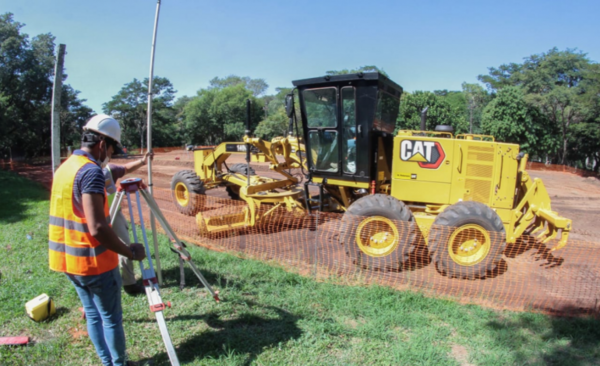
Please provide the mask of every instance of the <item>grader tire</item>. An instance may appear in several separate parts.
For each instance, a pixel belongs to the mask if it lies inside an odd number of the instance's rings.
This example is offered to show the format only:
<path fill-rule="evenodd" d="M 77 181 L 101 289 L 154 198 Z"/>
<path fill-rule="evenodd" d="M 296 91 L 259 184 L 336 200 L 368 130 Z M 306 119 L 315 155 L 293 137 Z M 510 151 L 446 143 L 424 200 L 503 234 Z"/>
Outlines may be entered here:
<path fill-rule="evenodd" d="M 340 242 L 345 248 L 347 254 L 354 263 L 364 268 L 382 271 L 401 270 L 411 254 L 415 249 L 420 236 L 420 232 L 410 209 L 402 202 L 393 197 L 382 194 L 375 194 L 363 197 L 354 202 L 345 213 L 341 221 Z M 407 224 L 398 224 L 402 222 Z"/>
<path fill-rule="evenodd" d="M 479 202 L 466 201 L 456 203 L 445 210 L 436 218 L 430 230 L 429 237 L 429 250 L 439 272 L 451 278 L 472 279 L 483 279 L 492 271 L 496 269 L 506 245 L 504 234 L 504 226 L 499 216 L 488 206 Z"/>
<path fill-rule="evenodd" d="M 194 216 L 203 206 L 205 199 L 205 188 L 203 183 L 193 170 L 184 170 L 174 174 L 171 184 L 171 188 L 173 201 L 179 212 L 189 216 Z"/>
<path fill-rule="evenodd" d="M 237 173 L 247 175 L 248 169 L 248 165 L 243 163 L 233 164 L 228 170 L 232 173 Z M 240 200 L 239 191 L 239 186 L 231 185 L 226 187 L 226 191 L 229 197 L 233 200 Z M 255 170 L 251 167 L 249 167 L 250 171 L 250 175 L 256 175 Z"/>

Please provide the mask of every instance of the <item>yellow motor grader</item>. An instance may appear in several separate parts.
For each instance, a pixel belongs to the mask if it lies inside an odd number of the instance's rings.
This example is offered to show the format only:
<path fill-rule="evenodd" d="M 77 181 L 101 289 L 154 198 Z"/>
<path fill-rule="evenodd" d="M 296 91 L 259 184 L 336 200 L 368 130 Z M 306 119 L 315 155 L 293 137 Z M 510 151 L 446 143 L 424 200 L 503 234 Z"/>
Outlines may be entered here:
<path fill-rule="evenodd" d="M 517 144 L 496 142 L 492 136 L 469 134 L 454 134 L 450 126 L 438 126 L 435 131 L 395 131 L 402 87 L 380 73 L 358 73 L 293 81 L 300 106 L 300 121 L 296 121 L 294 93 L 286 97 L 286 111 L 290 119 L 290 135 L 267 141 L 251 137 L 247 129 L 243 142 L 221 144 L 214 148 L 194 150 L 195 169 L 176 173 L 172 182 L 174 202 L 182 214 L 195 215 L 202 231 L 211 232 L 254 226 L 265 220 L 277 207 L 299 214 L 316 209 L 343 212 L 339 237 L 349 257 L 358 265 L 378 270 L 397 270 L 403 267 L 419 243 L 425 242 L 438 270 L 451 277 L 468 278 L 483 278 L 495 269 L 507 244 L 514 244 L 524 234 L 536 234 L 537 240 L 547 243 L 560 236 L 552 251 L 565 247 L 572 222 L 551 209 L 550 198 L 541 180 L 531 178 L 525 170 L 528 156 L 520 152 Z M 243 211 L 216 217 L 204 217 L 200 209 L 205 190 L 225 185 L 230 197 L 244 200 L 248 205 Z M 246 154 L 246 161 L 250 163 L 252 150 L 270 163 L 270 169 L 284 176 L 280 179 L 257 176 L 248 163 L 227 167 L 225 160 L 232 154 Z M 301 169 L 306 177 L 303 188 L 289 169 Z M 293 124 L 301 126 L 303 136 L 292 136 Z M 317 186 L 320 195 L 310 196 L 310 186 Z"/>

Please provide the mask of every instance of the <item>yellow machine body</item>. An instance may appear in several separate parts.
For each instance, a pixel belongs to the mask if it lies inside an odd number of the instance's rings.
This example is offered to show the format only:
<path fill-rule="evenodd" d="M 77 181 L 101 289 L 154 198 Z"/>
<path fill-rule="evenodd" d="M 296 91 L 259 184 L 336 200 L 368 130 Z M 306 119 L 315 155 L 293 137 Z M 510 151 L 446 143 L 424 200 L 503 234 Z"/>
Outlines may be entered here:
<path fill-rule="evenodd" d="M 514 243 L 530 225 L 535 224 L 540 241 L 547 242 L 555 238 L 560 230 L 563 234 L 555 249 L 562 248 L 566 244 L 572 221 L 561 217 L 551 209 L 550 198 L 540 178 L 532 180 L 524 169 L 528 157 L 519 154 L 519 145 L 497 142 L 490 136 L 465 134 L 456 136 L 443 132 L 400 131 L 394 139 L 393 159 L 391 177 L 391 195 L 403 202 L 425 204 L 422 208 L 415 208 L 413 213 L 420 227 L 425 234 L 437 215 L 450 205 L 463 201 L 473 201 L 480 202 L 492 208 L 502 220 L 505 228 L 507 243 Z M 534 217 L 538 217 L 538 222 L 534 223 Z"/>
<path fill-rule="evenodd" d="M 524 234 L 533 235 L 542 243 L 548 243 L 559 237 L 551 251 L 566 246 L 572 222 L 552 210 L 549 194 L 540 179 L 532 179 L 525 170 L 528 156 L 520 152 L 517 144 L 497 142 L 492 136 L 469 134 L 454 135 L 450 126 L 440 126 L 439 131 L 395 130 L 402 88 L 380 73 L 359 73 L 355 75 L 337 75 L 294 81 L 300 106 L 300 121 L 304 136 L 278 137 L 268 141 L 247 136 L 240 142 L 225 142 L 215 147 L 194 151 L 194 171 L 182 171 L 172 182 L 173 196 L 179 211 L 195 216 L 201 232 L 208 233 L 255 226 L 266 222 L 279 209 L 300 216 L 313 209 L 342 212 L 339 240 L 355 264 L 378 270 L 400 270 L 410 262 L 416 246 L 424 239 L 439 271 L 453 277 L 473 279 L 485 277 L 496 268 L 507 244 L 515 243 Z M 244 200 L 247 206 L 231 206 L 231 212 L 207 213 L 196 207 L 205 189 L 225 187 L 231 198 Z M 281 175 L 281 179 L 255 175 L 248 164 L 238 164 L 237 170 L 226 166 L 225 160 L 233 154 L 246 154 L 249 148 L 252 153 L 249 161 L 269 163 L 269 169 Z M 285 109 L 291 121 L 295 119 L 294 95 L 287 95 Z M 303 189 L 299 187 L 299 178 L 290 172 L 300 167 L 308 180 Z M 319 196 L 313 196 L 315 188 L 319 190 Z M 401 232 L 399 222 L 405 230 Z"/>

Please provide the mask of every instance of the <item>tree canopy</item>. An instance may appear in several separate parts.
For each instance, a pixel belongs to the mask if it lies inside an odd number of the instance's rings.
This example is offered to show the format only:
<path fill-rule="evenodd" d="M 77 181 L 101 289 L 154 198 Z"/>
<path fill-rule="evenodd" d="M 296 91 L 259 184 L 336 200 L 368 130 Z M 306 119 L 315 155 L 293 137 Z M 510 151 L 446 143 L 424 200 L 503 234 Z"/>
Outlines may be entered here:
<path fill-rule="evenodd" d="M 525 57 L 521 63 L 509 63 L 489 68 L 488 74 L 478 76 L 480 83 L 463 83 L 460 90 L 444 90 L 403 92 L 396 129 L 420 129 L 421 111 L 427 106 L 427 130 L 441 124 L 454 126 L 455 133 L 491 134 L 498 140 L 518 144 L 535 159 L 571 165 L 598 171 L 600 167 L 600 64 L 591 61 L 585 53 L 576 49 L 554 49 Z M 211 78 L 207 88 L 198 90 L 197 95 L 176 97 L 175 86 L 165 77 L 155 77 L 153 95 L 153 146 L 212 145 L 227 141 L 238 141 L 245 135 L 246 99 L 252 100 L 251 125 L 254 135 L 267 139 L 288 134 L 289 120 L 285 112 L 285 96 L 293 90 L 289 87 L 277 88 L 273 95 L 267 94 L 269 86 L 264 78 L 232 75 Z M 16 156 L 50 155 L 52 79 L 56 57 L 54 35 L 47 33 L 31 37 L 23 32 L 24 24 L 17 22 L 11 13 L 0 14 L 0 148 L 0 154 Z M 134 78 L 103 104 L 103 111 L 116 117 L 121 123 L 123 130 L 123 144 L 132 147 L 142 147 L 146 144 L 147 100 L 148 79 Z M 68 75 L 64 72 L 60 111 L 61 147 L 78 145 L 82 126 L 94 113 L 79 96 L 80 92 L 65 83 Z M 372 64 L 355 68 L 325 71 L 325 75 L 339 75 L 366 72 L 378 72 L 387 75 L 383 68 Z"/>
<path fill-rule="evenodd" d="M 491 90 L 496 91 L 508 87 L 517 87 L 521 88 L 528 103 L 537 107 L 559 133 L 561 138 L 561 146 L 553 160 L 564 164 L 569 160 L 568 156 L 571 128 L 576 124 L 597 119 L 597 115 L 590 113 L 598 102 L 598 87 L 597 68 L 587 57 L 585 53 L 570 49 L 563 51 L 554 48 L 545 53 L 537 54 L 525 58 L 522 64 L 512 63 L 489 69 L 489 75 L 480 75 L 479 79 L 486 84 Z"/>
<path fill-rule="evenodd" d="M 148 77 L 142 81 L 135 79 L 131 82 L 124 85 L 118 93 L 108 102 L 103 105 L 103 111 L 119 120 L 122 128 L 122 144 L 132 147 L 145 147 L 147 127 Z M 175 146 L 180 145 L 179 130 L 175 122 L 176 110 L 172 107 L 176 92 L 168 78 L 154 77 L 152 95 L 152 134 L 153 146 Z"/>
<path fill-rule="evenodd" d="M 246 100 L 251 99 L 251 129 L 253 130 L 262 118 L 264 105 L 261 100 L 257 98 L 242 83 L 218 89 L 200 89 L 196 96 L 190 99 L 183 110 L 184 127 L 186 142 L 197 145 L 214 145 L 226 141 L 239 141 L 243 136 L 245 131 L 246 109 Z"/>
<path fill-rule="evenodd" d="M 22 32 L 23 24 L 15 21 L 11 13 L 0 14 L 0 131 L 0 150 L 3 155 L 24 156 L 49 155 L 51 140 L 51 123 L 52 79 L 54 74 L 55 54 L 55 38 L 48 33 L 35 36 L 30 39 L 28 35 Z M 61 143 L 62 147 L 74 144 L 80 139 L 77 130 L 81 123 L 91 116 L 91 110 L 82 103 L 86 101 L 78 98 L 78 92 L 65 83 L 61 94 L 61 130 L 64 134 Z M 67 77 L 66 72 L 63 76 L 63 84 Z"/>

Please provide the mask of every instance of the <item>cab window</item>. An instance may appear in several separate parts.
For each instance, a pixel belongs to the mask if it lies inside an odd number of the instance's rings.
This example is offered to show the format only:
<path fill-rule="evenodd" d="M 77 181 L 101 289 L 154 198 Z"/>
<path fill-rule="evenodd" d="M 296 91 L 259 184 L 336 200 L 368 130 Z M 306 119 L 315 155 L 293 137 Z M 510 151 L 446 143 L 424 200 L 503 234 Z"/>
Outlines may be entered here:
<path fill-rule="evenodd" d="M 305 104 L 308 128 L 335 128 L 337 125 L 337 93 L 336 88 L 321 88 L 317 89 L 308 89 L 303 91 L 303 96 Z"/>

